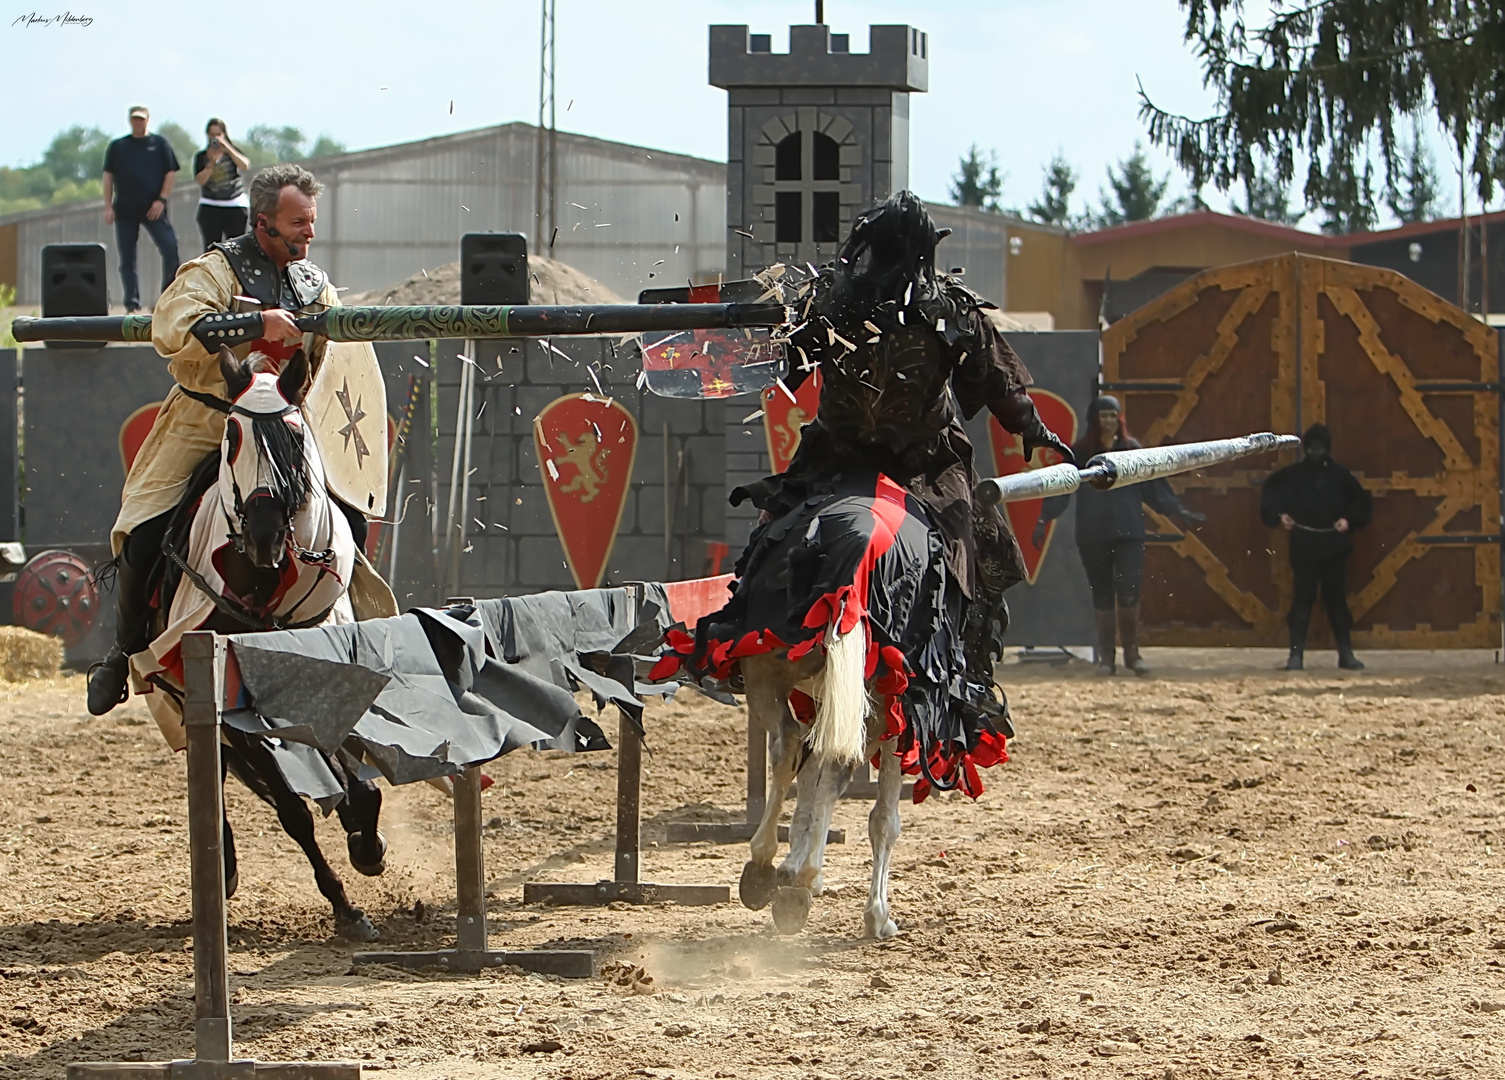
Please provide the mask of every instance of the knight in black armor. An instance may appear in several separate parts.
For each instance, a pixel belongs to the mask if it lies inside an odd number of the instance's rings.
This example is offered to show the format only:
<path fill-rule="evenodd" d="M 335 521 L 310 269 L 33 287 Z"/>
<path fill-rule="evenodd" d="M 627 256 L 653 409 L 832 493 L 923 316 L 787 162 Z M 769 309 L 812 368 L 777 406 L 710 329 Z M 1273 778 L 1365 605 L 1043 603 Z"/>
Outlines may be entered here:
<path fill-rule="evenodd" d="M 792 389 L 819 365 L 823 378 L 817 419 L 804 427 L 798 450 L 786 471 L 733 491 L 733 504 L 749 498 L 769 519 L 779 519 L 807 500 L 834 492 L 845 475 L 881 471 L 922 501 L 943 541 L 948 568 L 968 601 L 964 633 L 969 697 L 992 716 L 1006 719 L 1006 706 L 994 697 L 993 666 L 1001 655 L 1009 616 L 1004 591 L 1025 578 L 1024 559 L 1000 507 L 974 503 L 973 448 L 960 423 L 986 407 L 1007 431 L 1023 436 L 1025 458 L 1045 446 L 1072 462 L 1072 450 L 1045 426 L 1027 392 L 1031 376 L 987 315 L 995 306 L 936 268 L 936 245 L 949 231 L 936 228 L 922 201 L 906 190 L 861 216 L 835 259 L 791 299 L 796 324 L 789 334 Z"/>

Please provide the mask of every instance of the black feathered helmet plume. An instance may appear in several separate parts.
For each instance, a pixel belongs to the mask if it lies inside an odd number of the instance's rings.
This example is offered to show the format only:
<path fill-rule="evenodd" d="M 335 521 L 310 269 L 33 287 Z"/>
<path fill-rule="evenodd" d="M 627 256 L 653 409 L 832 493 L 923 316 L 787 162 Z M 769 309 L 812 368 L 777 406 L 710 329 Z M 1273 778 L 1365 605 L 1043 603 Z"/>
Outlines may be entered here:
<path fill-rule="evenodd" d="M 880 305 L 891 302 L 900 307 L 935 298 L 939 291 L 935 257 L 937 243 L 952 231 L 937 228 L 922 201 L 908 190 L 897 193 L 859 217 L 839 250 L 830 291 L 823 298 L 823 314 L 835 321 L 845 322 L 863 318 Z"/>

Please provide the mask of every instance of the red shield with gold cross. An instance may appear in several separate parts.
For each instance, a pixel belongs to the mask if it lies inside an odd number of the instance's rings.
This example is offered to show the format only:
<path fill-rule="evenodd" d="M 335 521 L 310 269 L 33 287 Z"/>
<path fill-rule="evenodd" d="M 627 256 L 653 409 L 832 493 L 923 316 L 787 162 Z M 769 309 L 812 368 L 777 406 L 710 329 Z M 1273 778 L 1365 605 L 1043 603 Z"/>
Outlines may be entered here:
<path fill-rule="evenodd" d="M 1023 553 L 1028 583 L 1034 584 L 1054 535 L 1056 521 L 1047 524 L 1043 543 L 1037 548 L 1033 542 L 1033 535 L 1043 507 L 1043 498 L 1007 503 L 1003 507 Z M 1030 460 L 1024 460 L 1022 437 L 1005 431 L 995 418 L 990 418 L 989 427 L 996 475 L 1004 476 L 1058 464 L 1063 460 L 1054 450 L 1037 449 Z M 1077 440 L 1078 415 L 1063 398 L 1050 391 L 1031 387 L 1028 392 L 1046 426 L 1070 446 Z"/>
<path fill-rule="evenodd" d="M 820 371 L 818 367 L 791 393 L 781 382 L 764 390 L 762 396 L 765 430 L 773 473 L 781 473 L 787 469 L 800 443 L 801 427 L 815 419 L 818 409 L 820 386 Z"/>
<path fill-rule="evenodd" d="M 562 396 L 549 404 L 536 417 L 533 427 L 535 447 L 551 514 L 576 586 L 583 589 L 599 586 L 613 548 L 634 463 L 638 432 L 634 417 L 620 402 L 585 393 Z"/>

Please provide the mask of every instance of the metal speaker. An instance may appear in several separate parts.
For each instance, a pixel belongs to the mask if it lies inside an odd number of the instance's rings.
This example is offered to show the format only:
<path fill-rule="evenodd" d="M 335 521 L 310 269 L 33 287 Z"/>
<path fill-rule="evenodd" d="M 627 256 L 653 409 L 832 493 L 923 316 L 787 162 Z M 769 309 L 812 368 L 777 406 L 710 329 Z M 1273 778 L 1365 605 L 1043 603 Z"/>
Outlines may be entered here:
<path fill-rule="evenodd" d="M 518 233 L 467 233 L 462 236 L 460 264 L 461 280 L 461 303 L 465 305 L 528 305 L 530 300 L 527 238 Z"/>
<path fill-rule="evenodd" d="M 98 243 L 46 244 L 42 249 L 41 305 L 43 317 L 100 316 L 109 314 L 107 290 L 106 247 Z M 46 341 L 47 348 L 101 348 L 103 343 Z"/>

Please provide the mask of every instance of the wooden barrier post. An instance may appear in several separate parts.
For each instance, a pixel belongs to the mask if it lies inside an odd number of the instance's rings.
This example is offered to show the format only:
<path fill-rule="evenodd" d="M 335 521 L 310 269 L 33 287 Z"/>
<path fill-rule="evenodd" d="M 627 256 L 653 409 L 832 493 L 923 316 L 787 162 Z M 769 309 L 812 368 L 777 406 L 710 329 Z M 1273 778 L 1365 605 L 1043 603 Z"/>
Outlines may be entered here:
<path fill-rule="evenodd" d="M 234 1059 L 229 1004 L 227 926 L 223 856 L 223 798 L 220 765 L 219 723 L 223 697 L 226 642 L 211 632 L 189 632 L 182 638 L 189 839 L 190 848 L 195 992 L 195 1059 L 166 1062 L 72 1063 L 67 1066 L 67 1080 L 311 1080 L 359 1080 L 362 1068 L 356 1063 L 289 1062 L 273 1063 Z"/>
<path fill-rule="evenodd" d="M 457 889 L 456 943 L 455 948 L 412 952 L 388 951 L 358 952 L 352 957 L 355 965 L 388 964 L 411 969 L 434 967 L 449 971 L 474 973 L 503 965 L 566 978 L 591 978 L 594 974 L 594 955 L 587 950 L 538 950 L 498 951 L 489 949 L 485 904 L 485 878 L 482 832 L 481 776 L 479 767 L 469 766 L 454 781 L 455 852 Z"/>
<path fill-rule="evenodd" d="M 453 780 L 457 896 L 456 945 L 451 949 L 410 952 L 361 952 L 352 957 L 355 964 L 389 964 L 409 968 L 437 967 L 447 970 L 473 973 L 499 966 L 514 966 L 524 970 L 570 978 L 591 978 L 594 974 L 594 954 L 584 950 L 491 951 L 489 947 L 485 905 L 486 888 L 482 836 L 481 770 L 472 764 Z M 476 605 L 473 597 L 450 597 L 446 605 Z"/>
<path fill-rule="evenodd" d="M 617 747 L 618 755 L 616 836 L 613 878 L 592 883 L 524 882 L 524 903 L 547 903 L 560 905 L 597 906 L 616 901 L 632 903 L 672 902 L 688 905 L 710 905 L 730 902 L 730 886 L 644 883 L 640 881 L 642 741 L 634 724 L 624 715 L 619 720 Z M 631 604 L 637 604 L 638 587 L 629 585 L 627 589 Z"/>

